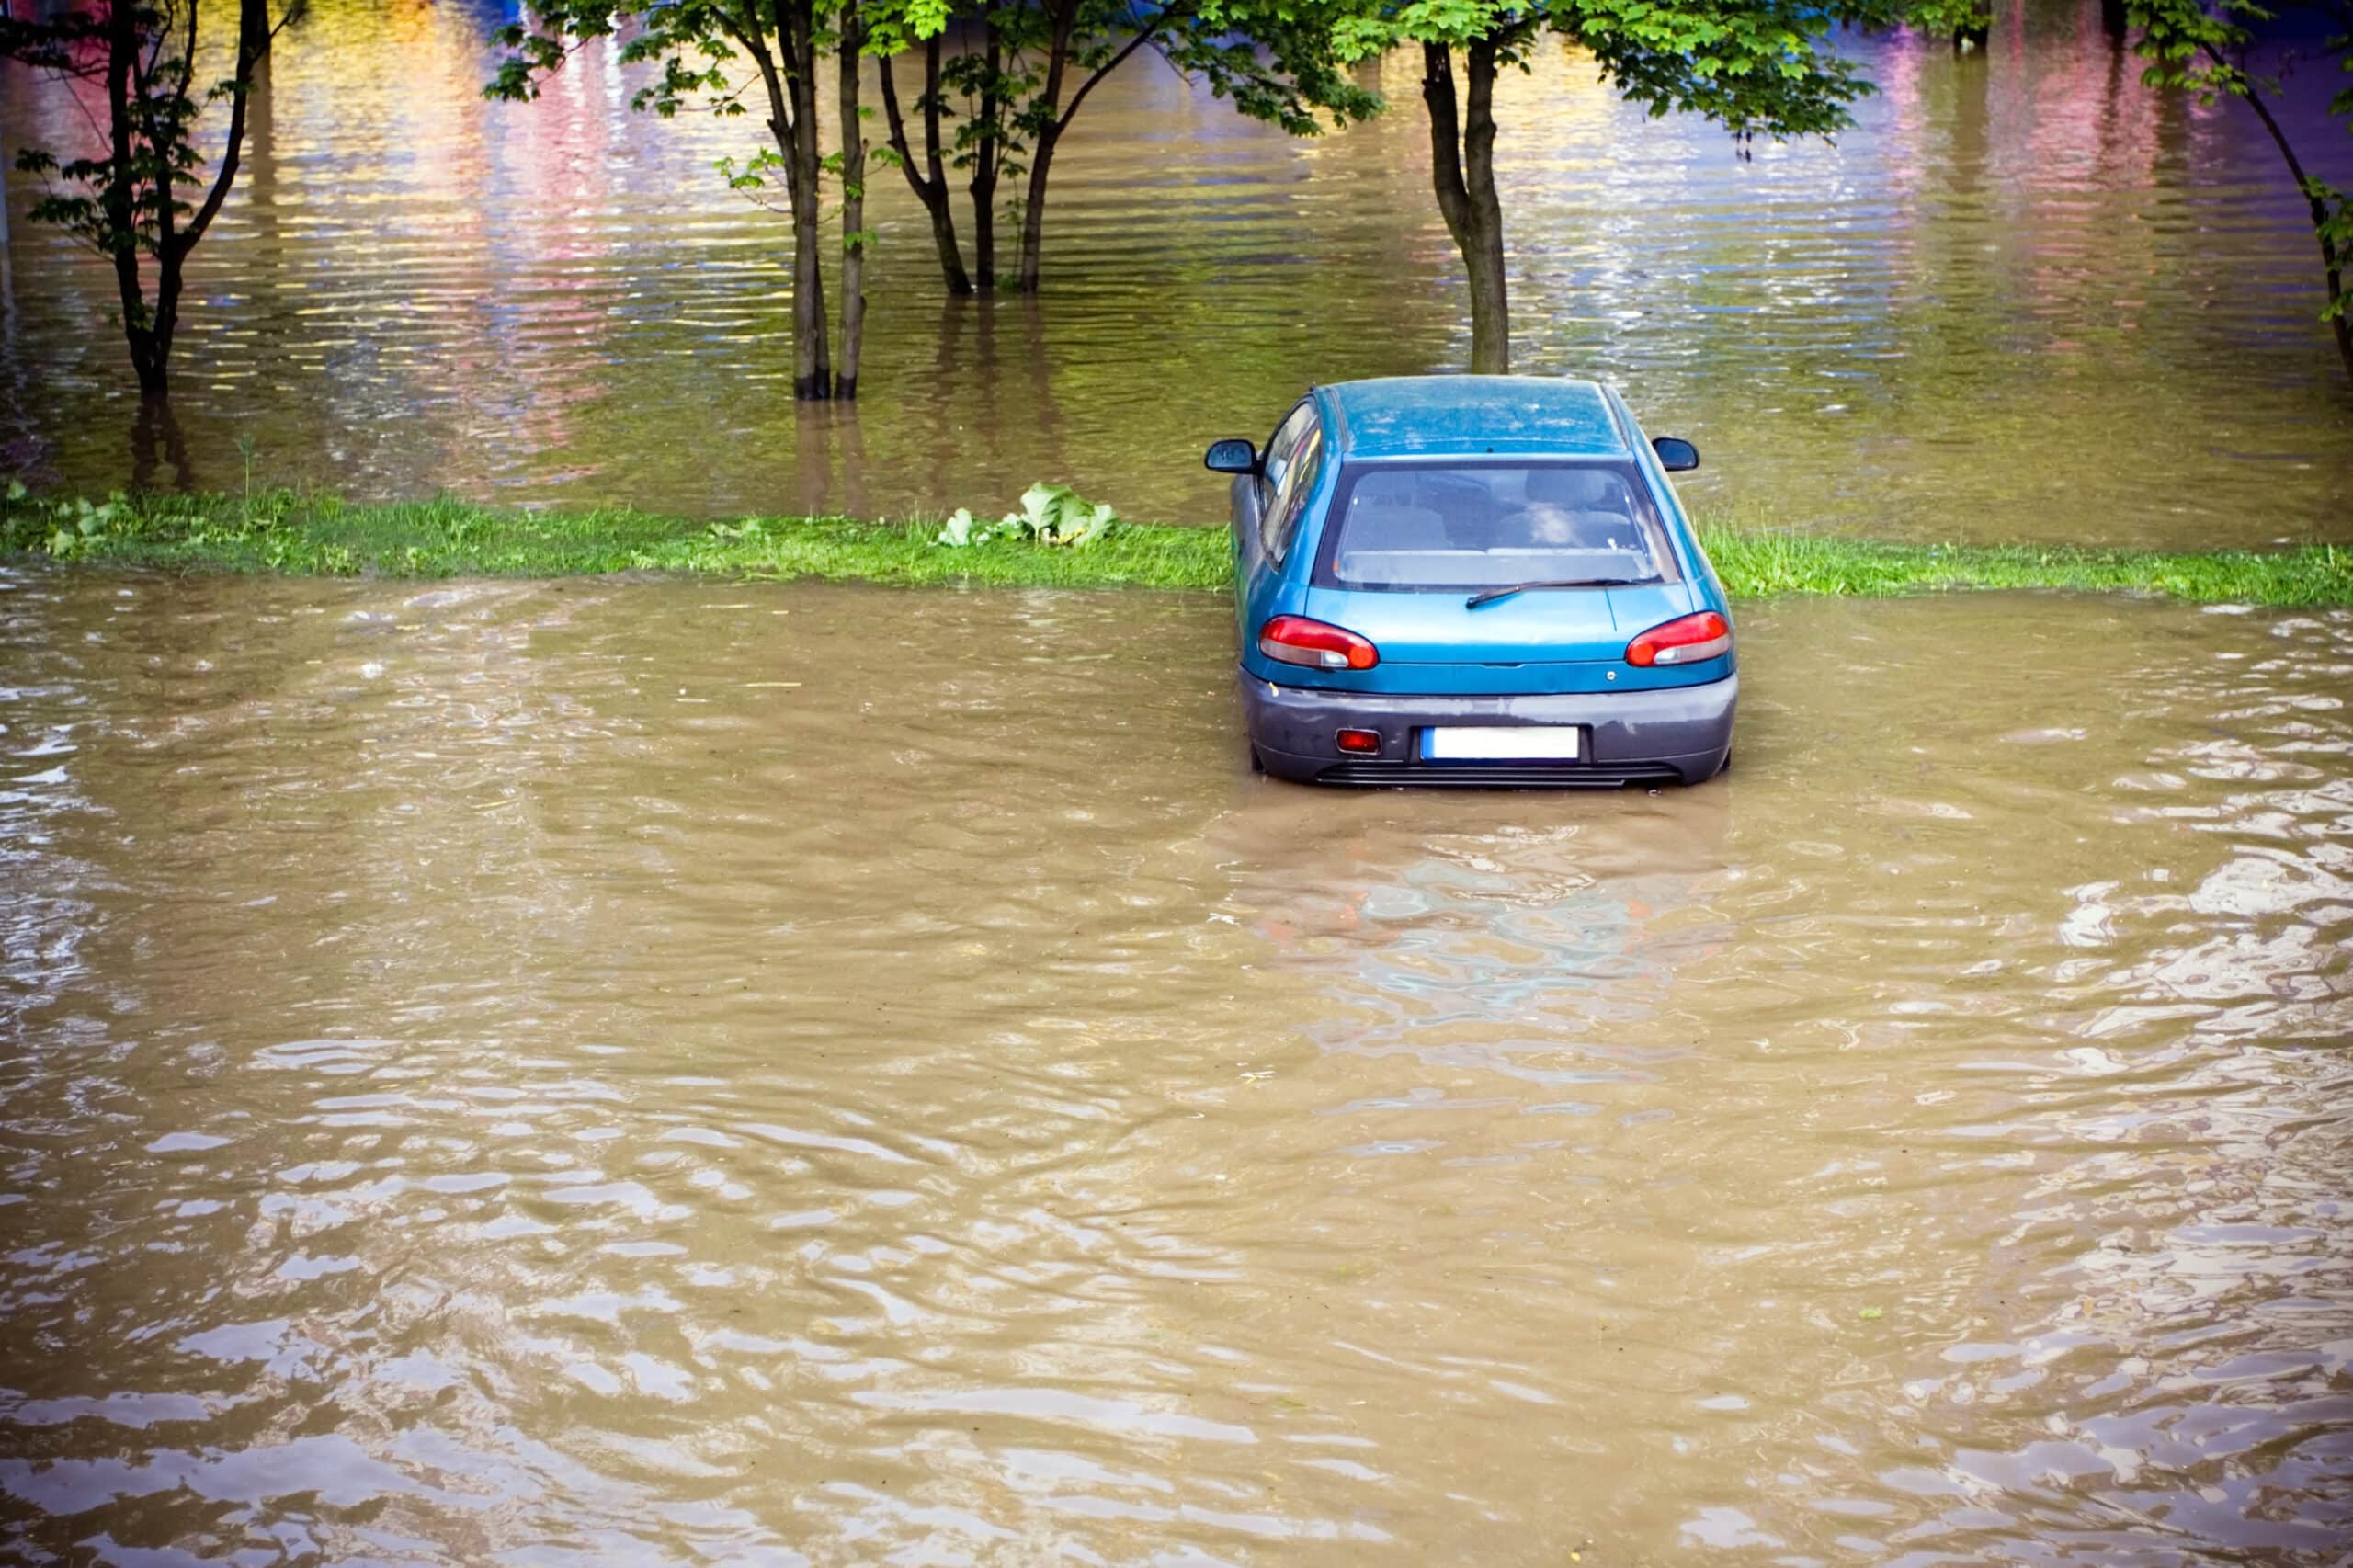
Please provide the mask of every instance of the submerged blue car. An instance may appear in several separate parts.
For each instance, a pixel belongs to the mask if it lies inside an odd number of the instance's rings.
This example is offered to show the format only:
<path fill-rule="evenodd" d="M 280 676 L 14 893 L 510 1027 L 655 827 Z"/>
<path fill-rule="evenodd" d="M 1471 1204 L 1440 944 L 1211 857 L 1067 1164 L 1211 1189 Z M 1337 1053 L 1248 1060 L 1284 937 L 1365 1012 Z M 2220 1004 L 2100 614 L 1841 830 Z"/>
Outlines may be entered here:
<path fill-rule="evenodd" d="M 1538 378 L 1438 376 L 1361 381 L 1315 388 L 1279 423 L 1262 451 L 1243 438 L 1211 446 L 1206 466 L 1230 475 L 1241 651 L 1239 680 L 1255 764 L 1283 778 L 1356 785 L 1597 786 L 1710 779 L 1726 766 L 1738 684 L 1728 601 L 1665 476 L 1699 463 L 1690 442 L 1645 438 L 1620 396 L 1597 382 Z"/>

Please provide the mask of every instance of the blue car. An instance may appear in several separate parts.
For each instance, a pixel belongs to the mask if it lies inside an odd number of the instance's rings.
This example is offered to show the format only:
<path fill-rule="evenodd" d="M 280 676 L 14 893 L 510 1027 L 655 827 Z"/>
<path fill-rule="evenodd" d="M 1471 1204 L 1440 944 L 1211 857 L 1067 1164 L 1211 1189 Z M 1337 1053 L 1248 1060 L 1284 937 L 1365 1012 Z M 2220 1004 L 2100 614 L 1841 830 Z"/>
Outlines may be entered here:
<path fill-rule="evenodd" d="M 1688 440 L 1646 438 L 1615 391 L 1586 381 L 1432 375 L 1315 387 L 1279 425 L 1263 450 L 1240 438 L 1212 444 L 1206 466 L 1230 475 L 1241 650 L 1239 681 L 1255 764 L 1285 779 L 1360 785 L 1604 786 L 1712 778 L 1729 759 L 1738 686 L 1729 603 L 1665 476 L 1699 460 Z"/>

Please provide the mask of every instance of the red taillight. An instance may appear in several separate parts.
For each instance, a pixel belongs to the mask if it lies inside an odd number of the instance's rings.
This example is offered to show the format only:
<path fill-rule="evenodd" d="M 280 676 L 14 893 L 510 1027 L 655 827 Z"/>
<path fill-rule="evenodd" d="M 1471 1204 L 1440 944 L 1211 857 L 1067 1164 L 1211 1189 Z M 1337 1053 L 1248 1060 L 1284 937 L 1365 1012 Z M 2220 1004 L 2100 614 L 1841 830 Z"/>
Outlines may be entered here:
<path fill-rule="evenodd" d="M 1259 652 L 1267 658 L 1291 665 L 1331 670 L 1371 668 L 1380 662 L 1378 651 L 1370 642 L 1353 632 L 1300 616 L 1283 615 L 1269 619 L 1260 632 L 1257 644 Z"/>
<path fill-rule="evenodd" d="M 1641 666 L 1692 664 L 1722 656 L 1732 650 L 1732 630 L 1722 614 L 1711 610 L 1680 618 L 1643 631 L 1628 645 L 1624 657 L 1629 664 Z"/>
<path fill-rule="evenodd" d="M 1377 731 L 1354 728 L 1343 728 L 1336 732 L 1336 743 L 1340 752 L 1359 755 L 1378 754 L 1381 746 L 1381 737 Z"/>

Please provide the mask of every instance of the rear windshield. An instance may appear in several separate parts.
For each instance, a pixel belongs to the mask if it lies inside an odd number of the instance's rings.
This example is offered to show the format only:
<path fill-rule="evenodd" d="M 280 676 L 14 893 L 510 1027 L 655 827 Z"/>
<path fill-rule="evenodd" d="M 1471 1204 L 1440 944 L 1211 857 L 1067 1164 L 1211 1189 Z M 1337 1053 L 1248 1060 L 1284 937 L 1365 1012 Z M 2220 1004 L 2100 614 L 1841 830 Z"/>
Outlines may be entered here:
<path fill-rule="evenodd" d="M 1474 589 L 1536 581 L 1644 583 L 1676 580 L 1679 574 L 1642 476 L 1631 463 L 1454 463 L 1368 464 L 1346 471 L 1324 535 L 1318 576 L 1331 585 L 1364 589 Z"/>

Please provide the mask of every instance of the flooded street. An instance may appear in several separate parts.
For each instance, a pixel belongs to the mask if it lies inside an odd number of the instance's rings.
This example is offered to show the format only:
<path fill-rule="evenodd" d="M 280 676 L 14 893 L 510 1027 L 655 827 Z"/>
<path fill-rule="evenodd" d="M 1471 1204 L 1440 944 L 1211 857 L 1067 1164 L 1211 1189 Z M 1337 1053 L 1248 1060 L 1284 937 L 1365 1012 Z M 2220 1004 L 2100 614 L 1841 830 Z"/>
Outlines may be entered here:
<path fill-rule="evenodd" d="M 1433 198 L 1417 56 L 1366 67 L 1392 112 L 1344 133 L 1301 141 L 1243 119 L 1145 52 L 1092 96 L 1053 165 L 1042 296 L 958 303 L 943 299 L 926 214 L 892 170 L 873 174 L 864 395 L 854 410 L 792 404 L 787 222 L 727 187 L 712 165 L 761 144 L 754 120 L 632 114 L 643 74 L 591 47 L 529 107 L 483 102 L 510 6 L 489 0 L 319 0 L 275 50 L 237 189 L 195 257 L 169 421 L 140 418 L 106 267 L 28 219 L 39 182 L 12 172 L 0 272 L 0 478 L 99 494 L 126 483 L 235 491 L 253 482 L 314 484 L 366 501 L 458 494 L 479 501 L 642 507 L 704 517 L 835 509 L 859 516 L 999 515 L 1033 481 L 1062 480 L 1141 520 L 1222 524 L 1223 493 L 1198 466 L 1208 439 L 1266 434 L 1309 382 L 1461 369 L 1469 360 L 1466 290 Z M 2189 549 L 2353 539 L 2353 394 L 2318 314 L 2325 299 L 2307 210 L 2252 113 L 2150 91 L 2102 33 L 2096 0 L 2006 2 L 1985 51 L 1957 57 L 1942 39 L 1852 36 L 1843 43 L 1880 88 L 1836 144 L 1759 145 L 1745 163 L 1722 131 L 1684 118 L 1653 125 L 1552 45 L 1501 81 L 1498 166 L 1506 222 L 1518 369 L 1617 381 L 1652 431 L 1696 438 L 1708 458 L 1687 494 L 1756 522 L 1917 540 L 2073 542 Z M 2279 110 L 2312 174 L 2353 189 L 2353 140 L 2323 112 L 2337 73 L 2308 60 Z M 0 67 L 0 142 L 11 151 L 84 136 L 87 107 L 15 67 Z"/>
<path fill-rule="evenodd" d="M 1277 786 L 1245 772 L 1227 678 L 1232 613 L 1214 598 L 660 583 L 415 585 L 199 581 L 17 570 L 0 581 L 5 1114 L 0 1122 L 0 1554 L 149 1563 L 164 1549 L 252 1562 L 2331 1562 L 2353 1530 L 2353 618 L 2016 597 L 1747 608 L 1739 762 L 1718 785 L 1655 795 L 1357 795 Z"/>

